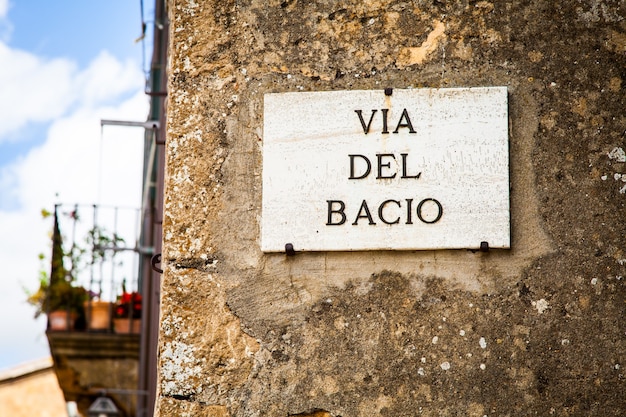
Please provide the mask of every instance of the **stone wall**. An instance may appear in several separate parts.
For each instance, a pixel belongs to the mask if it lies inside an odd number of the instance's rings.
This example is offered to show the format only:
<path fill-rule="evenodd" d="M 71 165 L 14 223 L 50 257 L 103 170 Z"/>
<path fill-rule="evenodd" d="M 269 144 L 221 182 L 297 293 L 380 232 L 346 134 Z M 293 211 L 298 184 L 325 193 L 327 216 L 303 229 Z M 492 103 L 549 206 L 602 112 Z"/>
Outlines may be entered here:
<path fill-rule="evenodd" d="M 171 32 L 166 175 L 158 415 L 229 416 L 463 416 L 586 415 L 621 416 L 626 412 L 624 369 L 626 362 L 625 290 L 626 264 L 626 162 L 625 147 L 626 6 L 619 0 L 485 2 L 481 1 L 257 1 L 169 0 Z M 292 255 L 262 253 L 259 240 L 262 188 L 263 94 L 278 92 L 463 87 L 507 86 L 509 95 L 511 249 L 482 252 L 462 250 L 405 251 L 311 252 Z"/>

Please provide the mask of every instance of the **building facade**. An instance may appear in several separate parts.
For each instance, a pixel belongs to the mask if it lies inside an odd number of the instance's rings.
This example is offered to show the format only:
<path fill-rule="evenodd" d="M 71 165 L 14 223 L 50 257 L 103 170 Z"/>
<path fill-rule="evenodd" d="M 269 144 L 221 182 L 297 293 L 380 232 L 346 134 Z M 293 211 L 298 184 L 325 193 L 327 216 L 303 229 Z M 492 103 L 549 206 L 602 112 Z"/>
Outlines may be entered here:
<path fill-rule="evenodd" d="M 205 416 L 425 416 L 624 415 L 624 400 L 626 266 L 624 94 L 626 59 L 625 4 L 612 0 L 568 2 L 408 1 L 170 1 L 168 5 L 170 20 L 170 64 L 167 127 L 157 414 Z M 506 92 L 496 110 L 504 122 L 505 152 L 491 158 L 489 113 L 474 95 L 440 108 L 450 89 L 484 89 L 503 88 Z M 445 200 L 451 188 L 487 204 L 500 200 L 510 228 L 480 204 L 462 206 L 467 199 Z M 496 224 L 506 238 L 497 246 L 479 234 Z M 491 177 L 490 167 L 498 165 L 499 188 L 481 188 Z M 461 206 L 458 228 L 438 229 Z M 413 135 L 431 146 L 397 145 Z M 420 248 L 419 232 L 441 242 Z M 476 233 L 475 244 L 456 243 L 469 233 Z M 400 187 L 401 177 L 415 177 L 414 185 Z M 459 138 L 472 138 L 456 149 L 448 145 Z M 440 165 L 423 155 L 444 155 Z M 410 224 L 416 234 L 398 232 Z M 342 167 L 329 163 L 337 154 Z M 440 214 L 421 212 L 429 205 Z M 353 144 L 359 134 L 364 148 Z"/>

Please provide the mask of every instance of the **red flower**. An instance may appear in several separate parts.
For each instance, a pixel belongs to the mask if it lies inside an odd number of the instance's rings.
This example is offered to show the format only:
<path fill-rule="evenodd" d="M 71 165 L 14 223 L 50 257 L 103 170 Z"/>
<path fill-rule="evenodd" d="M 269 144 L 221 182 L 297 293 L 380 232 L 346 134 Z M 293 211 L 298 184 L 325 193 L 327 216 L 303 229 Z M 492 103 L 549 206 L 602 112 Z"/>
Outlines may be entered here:
<path fill-rule="evenodd" d="M 124 292 L 118 299 L 115 309 L 115 316 L 118 318 L 141 318 L 141 304 L 142 298 L 140 294 L 136 292 L 128 293 Z"/>

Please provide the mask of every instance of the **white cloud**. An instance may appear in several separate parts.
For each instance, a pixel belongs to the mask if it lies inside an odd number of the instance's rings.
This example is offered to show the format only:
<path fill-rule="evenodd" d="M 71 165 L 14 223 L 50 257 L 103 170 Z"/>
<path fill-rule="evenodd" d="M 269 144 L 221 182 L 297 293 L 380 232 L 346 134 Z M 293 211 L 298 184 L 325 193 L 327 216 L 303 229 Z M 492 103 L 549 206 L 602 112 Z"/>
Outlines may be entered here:
<path fill-rule="evenodd" d="M 22 207 L 33 207 L 44 201 L 53 201 L 56 197 L 67 203 L 91 204 L 101 202 L 109 204 L 118 204 L 131 205 L 131 196 L 123 192 L 117 193 L 110 190 L 117 185 L 122 189 L 132 183 L 140 187 L 143 144 L 143 130 L 138 128 L 100 127 L 100 119 L 145 120 L 147 117 L 147 98 L 142 90 L 118 107 L 103 107 L 95 109 L 81 109 L 67 117 L 55 121 L 50 128 L 46 142 L 34 150 L 12 170 L 19 190 L 18 201 Z M 132 205 L 139 205 L 139 196 L 132 201 Z M 107 191 L 105 195 L 100 195 L 105 186 Z"/>
<path fill-rule="evenodd" d="M 63 114 L 75 99 L 72 92 L 72 82 L 76 72 L 76 66 L 73 62 L 63 59 L 57 59 L 45 61 L 27 52 L 12 49 L 0 42 L 0 60 L 3 64 L 0 68 L 0 91 L 2 91 L 2 100 L 0 100 L 0 142 L 7 133 L 23 127 L 29 122 L 48 121 Z"/>
<path fill-rule="evenodd" d="M 0 18 L 4 18 L 6 17 L 8 12 L 9 6 L 8 0 L 0 0 Z"/>
<path fill-rule="evenodd" d="M 90 107 L 108 100 L 115 99 L 131 88 L 141 88 L 144 79 L 141 70 L 130 61 L 121 63 L 106 51 L 101 52 L 85 70 L 79 71 L 75 63 L 61 58 L 44 60 L 28 52 L 13 49 L 0 42 L 0 80 L 0 89 L 2 96 L 0 103 L 0 142 L 7 139 L 9 133 L 15 132 L 30 122 L 47 122 L 63 115 L 77 105 Z"/>
<path fill-rule="evenodd" d="M 0 258 L 6 271 L 2 279 L 3 291 L 0 292 L 0 310 L 8 319 L 0 321 L 0 348 L 1 362 L 10 358 L 15 358 L 21 362 L 26 360 L 47 356 L 48 352 L 47 342 L 43 332 L 45 328 L 45 318 L 41 317 L 35 321 L 33 317 L 35 310 L 26 303 L 25 287 L 35 291 L 38 269 L 37 254 L 41 252 L 47 252 L 49 226 L 43 222 L 37 211 L 29 211 L 21 213 L 16 212 L 10 213 L 0 212 L 0 229 L 9 236 L 0 238 Z"/>
<path fill-rule="evenodd" d="M 42 220 L 40 214 L 42 208 L 52 210 L 56 202 L 136 206 L 140 204 L 143 143 L 143 128 L 100 127 L 100 119 L 110 119 L 139 121 L 146 120 L 148 113 L 148 98 L 143 92 L 143 74 L 129 63 L 122 63 L 107 53 L 102 53 L 84 71 L 78 71 L 74 62 L 60 59 L 45 61 L 28 53 L 12 50 L 0 43 L 0 92 L 0 136 L 34 121 L 51 121 L 45 142 L 29 152 L 22 158 L 0 168 L 0 262 L 3 266 L 3 289 L 0 293 L 0 310 L 11 314 L 14 320 L 0 320 L 0 369 L 7 364 L 48 355 L 47 341 L 44 335 L 45 319 L 32 320 L 34 309 L 26 304 L 23 288 L 36 289 L 39 266 L 37 259 L 39 253 L 49 254 L 49 235 L 52 225 L 50 219 Z"/>
<path fill-rule="evenodd" d="M 80 90 L 80 98 L 83 103 L 87 105 L 108 100 L 115 97 L 131 88 L 136 88 L 139 84 L 140 86 L 144 76 L 139 72 L 135 64 L 129 61 L 125 63 L 120 62 L 108 52 L 103 51 L 92 61 L 87 69 L 79 75 L 77 85 Z"/>
<path fill-rule="evenodd" d="M 9 40 L 13 30 L 13 26 L 7 18 L 8 13 L 10 6 L 8 0 L 0 0 L 0 42 Z"/>

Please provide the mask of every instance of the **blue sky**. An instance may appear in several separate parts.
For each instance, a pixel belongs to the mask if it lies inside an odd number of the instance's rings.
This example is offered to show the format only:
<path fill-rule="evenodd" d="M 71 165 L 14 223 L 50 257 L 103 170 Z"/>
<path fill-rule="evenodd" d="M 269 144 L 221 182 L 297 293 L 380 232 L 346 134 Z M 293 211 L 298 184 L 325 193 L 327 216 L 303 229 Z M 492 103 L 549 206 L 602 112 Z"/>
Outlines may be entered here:
<path fill-rule="evenodd" d="M 8 2 L 7 18 L 0 25 L 0 39 L 13 49 L 27 51 L 42 59 L 51 60 L 62 58 L 69 60 L 79 67 L 86 67 L 102 50 L 107 50 L 120 60 L 132 60 L 142 67 L 142 45 L 133 41 L 141 35 L 140 1 L 116 0 L 103 2 L 85 1 L 45 2 L 38 0 L 20 0 Z M 6 163 L 16 154 L 23 154 L 32 146 L 44 140 L 47 122 L 34 122 L 11 134 L 8 140 L 0 142 L 0 164 Z M 152 12 L 151 5 L 147 3 L 144 13 Z"/>
<path fill-rule="evenodd" d="M 100 119 L 143 121 L 148 115 L 148 98 L 144 93 L 145 69 L 150 57 L 150 36 L 146 36 L 145 65 L 142 44 L 135 41 L 141 34 L 140 0 L 76 1 L 45 2 L 38 0 L 0 0 L 0 261 L 3 265 L 0 298 L 0 370 L 49 355 L 45 333 L 45 318 L 33 319 L 34 308 L 26 303 L 24 288 L 37 289 L 38 253 L 49 254 L 49 235 L 52 225 L 39 214 L 43 207 L 51 211 L 55 203 L 120 205 L 138 207 L 140 202 L 141 166 L 143 146 L 143 130 L 135 128 L 100 127 Z M 153 4 L 145 1 L 144 20 L 152 20 Z"/>
<path fill-rule="evenodd" d="M 120 59 L 128 59 L 141 60 L 140 45 L 132 41 L 141 35 L 140 1 L 123 0 L 42 2 L 41 0 L 18 0 L 10 2 L 8 13 L 11 28 L 9 42 L 12 47 L 29 51 L 39 56 L 48 58 L 65 57 L 73 60 L 80 66 L 85 67 L 103 49 L 111 51 Z M 151 8 L 152 4 L 146 4 L 147 8 Z"/>

